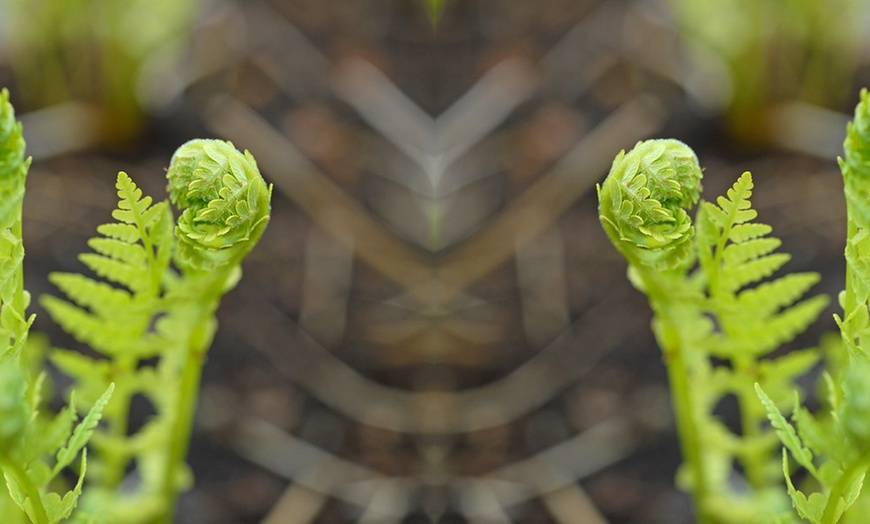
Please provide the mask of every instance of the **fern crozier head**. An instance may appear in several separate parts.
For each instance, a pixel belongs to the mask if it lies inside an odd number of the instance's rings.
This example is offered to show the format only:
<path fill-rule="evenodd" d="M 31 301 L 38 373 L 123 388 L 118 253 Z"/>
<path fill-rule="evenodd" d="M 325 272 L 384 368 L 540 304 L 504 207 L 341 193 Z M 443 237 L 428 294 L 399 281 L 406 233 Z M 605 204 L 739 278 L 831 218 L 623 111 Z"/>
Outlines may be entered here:
<path fill-rule="evenodd" d="M 671 269 L 688 266 L 693 258 L 691 239 L 694 231 L 691 219 L 687 211 L 699 200 L 702 172 L 696 156 L 688 146 L 674 139 L 656 139 L 639 142 L 631 151 L 618 154 L 604 183 L 598 188 L 600 220 L 612 241 L 631 263 L 645 265 L 657 269 Z"/>
<path fill-rule="evenodd" d="M 238 264 L 260 237 L 269 219 L 271 187 L 264 182 L 251 153 L 238 151 L 230 142 L 208 139 L 195 139 L 179 147 L 173 156 L 167 173 L 170 199 L 181 212 L 176 230 L 179 263 L 201 270 L 208 270 L 231 263 Z"/>

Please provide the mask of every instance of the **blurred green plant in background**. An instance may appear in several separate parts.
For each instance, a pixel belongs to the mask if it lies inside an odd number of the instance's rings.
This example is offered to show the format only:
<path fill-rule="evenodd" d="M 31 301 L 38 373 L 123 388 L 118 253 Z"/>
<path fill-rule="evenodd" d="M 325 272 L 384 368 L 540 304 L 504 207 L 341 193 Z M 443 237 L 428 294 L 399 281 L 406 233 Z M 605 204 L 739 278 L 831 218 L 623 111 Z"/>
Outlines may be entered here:
<path fill-rule="evenodd" d="M 847 98 L 853 91 L 854 79 L 859 63 L 869 4 L 866 0 L 720 0 L 669 0 L 681 36 L 694 66 L 702 75 L 717 69 L 726 71 L 730 86 L 717 86 L 729 92 L 724 94 L 726 127 L 736 138 L 746 143 L 765 142 L 769 130 L 770 109 L 782 103 L 797 101 L 844 112 Z"/>
<path fill-rule="evenodd" d="M 111 145 L 125 143 L 137 135 L 143 123 L 144 115 L 140 93 L 143 82 L 143 71 L 152 76 L 182 49 L 191 30 L 198 4 L 195 0 L 8 0 L 0 6 L 0 42 L 20 97 L 22 110 L 33 110 L 73 101 L 85 104 L 97 112 L 99 142 Z"/>
<path fill-rule="evenodd" d="M 429 16 L 432 21 L 433 25 L 436 25 L 442 14 L 444 9 L 444 0 L 425 0 L 426 8 L 427 12 Z"/>

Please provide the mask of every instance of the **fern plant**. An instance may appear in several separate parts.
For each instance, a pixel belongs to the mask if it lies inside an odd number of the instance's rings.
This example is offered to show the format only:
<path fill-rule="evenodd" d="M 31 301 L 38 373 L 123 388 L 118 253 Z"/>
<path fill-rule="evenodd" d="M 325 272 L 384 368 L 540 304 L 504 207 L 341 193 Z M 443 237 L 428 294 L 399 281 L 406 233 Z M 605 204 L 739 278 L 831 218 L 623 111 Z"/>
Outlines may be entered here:
<path fill-rule="evenodd" d="M 870 206 L 867 201 L 870 188 L 870 99 L 867 91 L 863 90 L 844 144 L 845 158 L 840 160 L 847 209 L 846 272 L 846 287 L 839 297 L 844 316 L 835 316 L 841 335 L 841 343 L 830 346 L 829 365 L 824 376 L 825 408 L 814 414 L 795 403 L 790 423 L 760 387 L 758 393 L 783 444 L 783 471 L 789 494 L 797 514 L 802 518 L 815 524 L 829 524 L 837 522 L 862 522 L 870 505 L 870 495 L 862 492 L 863 483 L 870 464 L 870 360 L 868 300 L 870 296 L 870 228 Z M 792 479 L 791 461 L 808 473 L 810 478 L 797 486 Z"/>
<path fill-rule="evenodd" d="M 673 139 L 643 141 L 629 152 L 617 155 L 606 181 L 598 188 L 601 221 L 612 242 L 628 261 L 630 282 L 647 295 L 654 313 L 653 330 L 666 363 L 684 461 L 677 482 L 693 496 L 699 523 L 774 522 L 790 514 L 777 465 L 769 460 L 778 445 L 775 432 L 768 427 L 765 407 L 757 400 L 755 383 L 769 393 L 770 404 L 784 410 L 794 400 L 794 379 L 808 370 L 819 358 L 818 350 L 804 349 L 774 359 L 770 353 L 805 329 L 828 303 L 824 296 L 801 299 L 819 278 L 816 273 L 801 273 L 768 279 L 790 259 L 787 254 L 776 252 L 780 245 L 767 225 L 755 221 L 757 212 L 751 207 L 752 176 L 745 172 L 716 203 L 701 201 L 694 223 L 687 212 L 699 199 L 702 174 L 696 157 L 688 146 Z M 734 396 L 740 411 L 740 425 L 735 432 L 716 416 L 717 406 L 725 396 Z"/>
<path fill-rule="evenodd" d="M 30 161 L 24 157 L 25 146 L 20 125 L 15 119 L 5 88 L 0 93 L 0 465 L 8 490 L 0 499 L 0 510 L 5 522 L 28 521 L 41 524 L 58 522 L 71 516 L 82 492 L 87 465 L 86 445 L 100 420 L 102 412 L 112 394 L 113 384 L 107 382 L 95 397 L 83 419 L 76 424 L 75 400 L 71 394 L 70 405 L 53 416 L 45 412 L 42 403 L 46 374 L 40 369 L 41 355 L 28 352 L 28 335 L 34 317 L 26 313 L 30 298 L 23 286 L 23 249 L 21 216 L 25 181 Z M 74 486 L 68 486 L 62 473 L 72 467 L 78 470 Z"/>
<path fill-rule="evenodd" d="M 101 280 L 60 272 L 49 276 L 70 301 L 51 296 L 43 296 L 43 305 L 57 323 L 105 358 L 93 359 L 72 351 L 56 351 L 51 357 L 58 367 L 74 378 L 82 400 L 88 404 L 107 382 L 117 383 L 115 400 L 104 412 L 105 425 L 96 432 L 93 445 L 98 454 L 92 477 L 95 488 L 87 492 L 82 509 L 110 522 L 171 522 L 175 497 L 192 482 L 185 464 L 202 364 L 216 329 L 214 314 L 222 295 L 239 282 L 241 261 L 258 240 L 268 221 L 271 190 L 264 182 L 250 153 L 239 153 L 230 143 L 211 140 L 194 140 L 177 149 L 168 170 L 170 198 L 182 214 L 175 225 L 168 202 L 153 203 L 123 171 L 117 177 L 119 204 L 112 217 L 117 221 L 98 227 L 100 235 L 88 242 L 94 252 L 81 255 L 81 259 Z M 131 400 L 139 394 L 151 401 L 157 414 L 132 436 L 127 426 Z M 119 490 L 131 465 L 137 465 L 138 482 L 133 490 Z M 146 363 L 159 356 L 156 366 Z"/>
<path fill-rule="evenodd" d="M 686 145 L 669 139 L 643 142 L 630 152 L 618 155 L 607 179 L 599 189 L 601 221 L 611 240 L 629 262 L 629 278 L 648 296 L 655 315 L 653 328 L 667 363 L 685 464 L 678 478 L 695 500 L 699 522 L 864 523 L 870 508 L 870 495 L 863 487 L 870 463 L 870 218 L 870 94 L 863 90 L 844 144 L 845 155 L 840 161 L 847 207 L 846 285 L 838 300 L 844 312 L 834 318 L 841 332 L 838 340 L 823 339 L 820 349 L 796 350 L 774 359 L 771 352 L 806 328 L 826 305 L 825 297 L 802 298 L 819 277 L 811 272 L 772 277 L 789 258 L 775 251 L 780 245 L 768 226 L 756 222 L 750 199 L 753 182 L 747 172 L 716 203 L 701 202 L 693 224 L 686 211 L 698 198 L 701 174 L 694 155 Z M 801 392 L 794 380 L 824 357 L 820 386 L 821 409 L 812 412 L 801 404 Z M 732 432 L 714 416 L 716 404 L 728 394 L 736 397 L 740 411 L 740 431 Z"/>
<path fill-rule="evenodd" d="M 0 4 L 0 38 L 9 69 L 24 105 L 33 110 L 69 102 L 79 103 L 89 111 L 96 124 L 90 131 L 100 144 L 117 145 L 133 140 L 144 124 L 148 103 L 162 95 L 159 88 L 167 83 L 167 73 L 178 63 L 181 52 L 194 27 L 199 4 L 196 0 L 129 0 L 121 2 L 98 0 L 6 0 Z"/>
<path fill-rule="evenodd" d="M 154 202 L 122 171 L 117 178 L 118 208 L 111 214 L 115 221 L 98 227 L 99 235 L 88 242 L 93 251 L 79 257 L 94 276 L 71 273 L 53 273 L 49 278 L 68 298 L 42 297 L 43 306 L 60 326 L 95 352 L 96 359 L 71 350 L 52 349 L 47 357 L 74 380 L 69 406 L 52 416 L 44 412 L 41 398 L 46 386 L 41 345 L 28 343 L 27 334 L 34 317 L 24 315 L 30 298 L 22 286 L 21 203 L 27 166 L 21 134 L 4 89 L 0 95 L 0 278 L 0 375 L 0 464 L 9 492 L 0 498 L 0 512 L 5 522 L 53 523 L 69 518 L 79 522 L 172 522 L 177 494 L 191 484 L 191 475 L 185 464 L 203 361 L 216 329 L 215 312 L 223 294 L 234 287 L 241 275 L 240 264 L 261 236 L 269 219 L 271 187 L 266 185 L 251 154 L 237 151 L 230 143 L 214 140 L 193 140 L 177 149 L 168 168 L 169 199 L 181 213 L 176 221 L 168 201 Z M 150 401 L 156 413 L 135 433 L 129 428 L 131 403 L 137 394 Z M 65 470 L 73 469 L 74 485 L 65 485 Z M 85 415 L 76 425 L 79 412 Z"/>

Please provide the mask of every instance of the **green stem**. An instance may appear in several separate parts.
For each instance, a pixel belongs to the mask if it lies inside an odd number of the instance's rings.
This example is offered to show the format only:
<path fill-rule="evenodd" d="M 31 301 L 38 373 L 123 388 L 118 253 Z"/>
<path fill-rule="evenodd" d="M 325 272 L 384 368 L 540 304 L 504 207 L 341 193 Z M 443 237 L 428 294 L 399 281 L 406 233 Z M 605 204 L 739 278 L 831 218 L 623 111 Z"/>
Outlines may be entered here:
<path fill-rule="evenodd" d="M 845 294 L 843 306 L 844 324 L 846 330 L 842 333 L 843 337 L 855 343 L 860 345 L 857 334 L 854 329 L 854 321 L 849 318 L 855 311 L 858 306 L 858 298 L 855 292 L 856 278 L 855 269 L 847 258 L 846 268 L 845 289 Z M 857 234 L 859 229 L 852 217 L 853 213 L 847 204 L 847 249 L 857 249 L 850 245 L 851 241 Z"/>
<path fill-rule="evenodd" d="M 189 347 L 183 369 L 177 407 L 177 416 L 170 438 L 170 447 L 165 468 L 161 495 L 166 504 L 166 510 L 159 523 L 171 524 L 178 495 L 177 477 L 179 468 L 186 458 L 191 437 L 204 356 L 204 348 Z"/>
<path fill-rule="evenodd" d="M 753 442 L 762 435 L 760 424 L 762 420 L 766 420 L 766 412 L 758 408 L 763 407 L 754 388 L 757 374 L 754 369 L 755 361 L 740 355 L 744 358 L 735 358 L 731 360 L 735 376 L 745 378 L 735 392 L 738 401 L 741 423 L 742 442 Z M 766 473 L 770 448 L 753 445 L 744 449 L 741 455 L 741 463 L 744 469 L 746 479 L 750 485 L 759 490 L 767 487 L 769 477 Z"/>
<path fill-rule="evenodd" d="M 229 277 L 229 272 L 222 271 L 218 273 L 214 279 L 210 279 L 205 292 L 201 294 L 202 300 L 197 305 L 198 312 L 193 317 L 198 319 L 188 337 L 181 372 L 180 386 L 176 402 L 176 417 L 171 430 L 168 453 L 160 492 L 166 509 L 158 520 L 158 524 L 172 524 L 175 506 L 179 495 L 179 490 L 177 482 L 179 469 L 186 459 L 192 433 L 204 359 L 212 340 L 214 331 L 212 327 L 213 317 L 226 281 Z"/>
<path fill-rule="evenodd" d="M 700 433 L 695 415 L 696 407 L 693 398 L 691 384 L 691 370 L 686 357 L 691 345 L 680 328 L 680 320 L 686 318 L 685 311 L 681 311 L 686 305 L 668 294 L 659 286 L 657 274 L 650 275 L 646 271 L 635 266 L 644 282 L 647 293 L 661 329 L 656 335 L 665 360 L 679 440 L 684 459 L 690 469 L 692 477 L 690 492 L 696 508 L 697 524 L 711 524 L 712 520 L 705 510 L 705 501 L 708 493 L 707 476 L 701 450 Z"/>
<path fill-rule="evenodd" d="M 35 520 L 35 524 L 47 524 L 49 521 L 38 489 L 31 481 L 31 480 L 16 462 L 4 454 L 0 454 L 0 464 L 3 470 L 11 475 L 24 492 L 26 498 L 30 499 L 32 503 L 33 513 Z"/>
<path fill-rule="evenodd" d="M 115 391 L 113 401 L 114 408 L 109 412 L 104 411 L 104 418 L 108 421 L 110 439 L 117 441 L 124 441 L 127 437 L 129 412 L 133 391 L 125 385 L 130 382 L 136 360 L 125 355 L 119 357 L 115 364 L 119 370 L 114 374 L 114 381 L 118 386 Z M 100 450 L 104 456 L 104 485 L 110 488 L 115 488 L 122 482 L 129 458 L 128 449 L 119 450 L 116 446 L 108 446 Z"/>
<path fill-rule="evenodd" d="M 681 343 L 669 346 L 662 344 L 672 398 L 673 408 L 675 412 L 678 436 L 684 457 L 692 473 L 691 494 L 696 507 L 698 524 L 707 524 L 712 522 L 706 514 L 704 503 L 707 495 L 706 474 L 702 457 L 699 433 L 694 414 L 695 410 L 690 389 L 689 370 L 685 357 L 685 348 Z M 661 318 L 663 328 L 680 338 L 678 329 L 672 324 L 668 318 Z"/>
<path fill-rule="evenodd" d="M 843 473 L 831 490 L 821 520 L 821 524 L 835 524 L 839 519 L 837 512 L 839 506 L 838 502 L 849 486 L 857 475 L 865 473 L 870 459 L 870 454 L 865 454 L 851 464 Z"/>

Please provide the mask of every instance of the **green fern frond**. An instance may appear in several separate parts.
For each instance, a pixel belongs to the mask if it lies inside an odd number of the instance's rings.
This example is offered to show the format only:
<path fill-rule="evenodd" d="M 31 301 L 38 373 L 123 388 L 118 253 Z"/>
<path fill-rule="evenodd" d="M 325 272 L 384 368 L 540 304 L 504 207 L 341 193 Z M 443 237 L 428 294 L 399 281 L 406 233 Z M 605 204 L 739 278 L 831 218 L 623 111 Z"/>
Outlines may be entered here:
<path fill-rule="evenodd" d="M 726 193 L 726 196 L 718 196 L 717 203 L 723 214 L 724 218 L 713 214 L 713 218 L 717 220 L 719 226 L 730 230 L 733 225 L 746 223 L 755 219 L 758 213 L 751 208 L 750 200 L 752 193 L 753 184 L 750 172 L 744 172 Z"/>
<path fill-rule="evenodd" d="M 5 88 L 0 91 L 0 228 L 11 228 L 16 222 L 20 222 L 21 204 L 24 196 L 25 180 L 30 163 L 30 159 L 25 159 L 25 143 L 23 137 L 21 124 L 15 118 L 14 110 L 9 101 L 9 93 Z"/>
<path fill-rule="evenodd" d="M 76 381 L 76 388 L 86 405 L 94 406 L 58 454 L 56 467 L 62 467 L 74 457 L 87 437 L 94 433 L 101 411 L 105 422 L 92 441 L 97 452 L 92 459 L 94 478 L 114 488 L 122 479 L 129 460 L 135 456 L 133 439 L 127 439 L 127 421 L 130 399 L 144 390 L 137 378 L 140 362 L 163 352 L 167 342 L 151 329 L 156 319 L 167 312 L 162 298 L 164 281 L 171 280 L 170 262 L 174 245 L 172 217 L 167 202 L 153 203 L 124 172 L 117 176 L 118 207 L 111 215 L 119 222 L 101 225 L 97 229 L 101 236 L 91 239 L 88 244 L 94 252 L 82 254 L 79 259 L 102 280 L 71 273 L 52 273 L 49 278 L 68 299 L 49 296 L 41 297 L 42 304 L 56 323 L 80 342 L 84 343 L 108 359 L 94 359 L 69 351 L 57 350 L 50 356 L 53 362 Z M 113 405 L 106 406 L 104 392 L 112 381 L 119 384 Z"/>
<path fill-rule="evenodd" d="M 866 89 L 861 89 L 860 100 L 855 109 L 853 120 L 847 126 L 847 134 L 844 144 L 844 158 L 840 158 L 839 162 L 844 180 L 844 192 L 846 200 L 848 213 L 858 226 L 864 229 L 870 228 L 870 204 L 867 200 L 867 196 L 870 192 L 870 95 Z"/>
<path fill-rule="evenodd" d="M 810 272 L 790 273 L 776 280 L 764 282 L 753 288 L 745 289 L 738 294 L 737 299 L 739 308 L 756 316 L 766 317 L 778 311 L 782 308 L 792 304 L 812 288 L 820 279 L 819 274 Z"/>
<path fill-rule="evenodd" d="M 96 275 L 122 287 L 117 287 L 76 274 L 56 273 L 50 275 L 50 280 L 73 301 L 69 302 L 49 296 L 43 298 L 43 303 L 52 318 L 80 341 L 85 342 L 101 353 L 109 355 L 124 351 L 141 353 L 141 339 L 153 317 L 159 313 L 159 306 L 155 301 L 160 292 L 161 283 L 168 268 L 171 232 L 171 220 L 166 202 L 152 204 L 151 197 L 143 197 L 141 191 L 125 173 L 120 172 L 117 179 L 119 203 L 113 215 L 120 223 L 102 225 L 97 229 L 105 236 L 92 239 L 88 243 L 96 253 L 85 253 L 79 257 Z"/>
<path fill-rule="evenodd" d="M 753 186 L 751 174 L 746 171 L 734 184 L 725 197 L 717 199 L 718 205 L 703 202 L 696 220 L 699 224 L 697 241 L 701 265 L 708 279 L 712 306 L 728 336 L 734 340 L 736 346 L 743 347 L 748 354 L 762 355 L 790 340 L 815 320 L 827 303 L 826 297 L 817 297 L 795 304 L 819 278 L 817 274 L 807 273 L 790 275 L 749 288 L 745 287 L 770 277 L 790 259 L 788 254 L 774 252 L 781 244 L 779 239 L 769 236 L 770 226 L 750 222 L 757 216 L 750 202 Z"/>
<path fill-rule="evenodd" d="M 153 204 L 151 197 L 145 196 L 125 172 L 119 172 L 116 185 L 119 199 L 118 208 L 111 214 L 120 223 L 106 224 L 98 227 L 98 231 L 105 236 L 91 239 L 88 244 L 96 253 L 81 254 L 80 260 L 99 276 L 127 288 L 135 293 L 151 292 L 156 293 L 169 260 L 168 252 L 171 248 L 171 222 L 168 205 L 164 202 Z"/>
<path fill-rule="evenodd" d="M 108 403 L 115 388 L 114 384 L 110 383 L 109 387 L 91 408 L 87 414 L 75 428 L 66 445 L 57 452 L 55 466 L 52 473 L 56 475 L 65 467 L 71 463 L 87 443 L 97 426 L 102 416 L 103 411 Z"/>
<path fill-rule="evenodd" d="M 50 282 L 81 307 L 87 308 L 102 317 L 107 317 L 122 311 L 131 306 L 133 296 L 130 292 L 124 289 L 112 286 L 104 282 L 98 281 L 77 273 L 54 273 L 49 278 Z"/>
<path fill-rule="evenodd" d="M 758 396 L 767 412 L 771 425 L 776 431 L 784 445 L 788 448 L 792 455 L 798 463 L 814 475 L 818 475 L 813 459 L 813 454 L 811 450 L 804 445 L 793 426 L 786 420 L 782 413 L 776 405 L 764 391 L 760 385 L 756 384 L 755 389 Z"/>
<path fill-rule="evenodd" d="M 97 253 L 106 257 L 129 265 L 140 266 L 146 263 L 147 259 L 147 254 L 142 245 L 122 241 L 114 238 L 97 237 L 89 240 L 88 245 Z"/>

